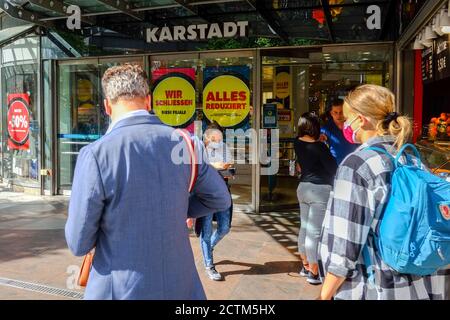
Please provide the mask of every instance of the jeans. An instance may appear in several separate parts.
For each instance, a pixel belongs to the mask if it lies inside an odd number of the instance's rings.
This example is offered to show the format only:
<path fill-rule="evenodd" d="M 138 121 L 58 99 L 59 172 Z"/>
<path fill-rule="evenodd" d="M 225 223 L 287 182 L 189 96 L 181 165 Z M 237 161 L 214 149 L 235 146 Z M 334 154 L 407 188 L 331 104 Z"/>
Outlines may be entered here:
<path fill-rule="evenodd" d="M 317 264 L 318 249 L 318 245 L 327 204 L 332 187 L 329 185 L 321 185 L 305 182 L 301 182 L 298 187 L 297 194 L 300 205 L 300 216 L 301 226 L 298 238 L 298 250 L 301 255 L 306 255 L 308 263 L 313 264 Z"/>
<path fill-rule="evenodd" d="M 213 259 L 213 255 L 212 251 L 217 244 L 230 230 L 231 207 L 227 210 L 215 213 L 217 221 L 217 229 L 213 232 L 213 215 L 209 215 L 201 218 L 202 220 L 202 226 L 200 236 L 200 242 L 203 255 L 204 263 L 205 267 L 210 267 L 214 266 Z"/>

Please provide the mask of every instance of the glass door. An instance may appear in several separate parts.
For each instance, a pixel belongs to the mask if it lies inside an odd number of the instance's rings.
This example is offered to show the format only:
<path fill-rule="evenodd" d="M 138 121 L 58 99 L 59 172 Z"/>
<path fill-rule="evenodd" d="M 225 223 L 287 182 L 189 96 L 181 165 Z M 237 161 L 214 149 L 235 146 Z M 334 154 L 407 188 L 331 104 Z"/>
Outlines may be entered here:
<path fill-rule="evenodd" d="M 252 155 L 252 148 L 257 142 L 252 131 L 254 124 L 253 110 L 255 89 L 254 72 L 255 51 L 241 51 L 237 51 L 156 55 L 150 57 L 152 85 L 152 110 L 166 125 L 185 128 L 193 134 L 201 137 L 211 123 L 215 122 L 224 130 L 224 140 L 233 155 L 236 172 L 235 178 L 230 180 L 231 190 L 234 206 L 251 211 L 255 210 L 254 176 L 256 171 L 254 168 L 256 159 Z"/>
<path fill-rule="evenodd" d="M 229 180 L 233 203 L 234 207 L 246 211 L 255 211 L 256 205 L 256 197 L 254 180 L 257 166 L 256 147 L 258 139 L 254 121 L 255 101 L 254 97 L 255 89 L 255 71 L 256 51 L 236 51 L 234 52 L 208 53 L 202 53 L 200 59 L 202 92 L 201 97 L 201 111 L 205 129 L 208 123 L 217 122 L 224 131 L 224 139 L 234 158 L 235 178 Z"/>
<path fill-rule="evenodd" d="M 58 144 L 58 183 L 59 189 L 58 193 L 64 193 L 63 190 L 70 190 L 73 178 L 73 175 L 78 154 L 82 147 L 98 139 L 105 131 L 107 124 L 102 115 L 100 100 L 100 94 L 101 88 L 97 60 L 88 63 L 62 64 L 59 68 L 59 87 L 58 104 L 59 108 L 58 112 L 59 118 L 57 138 Z"/>
<path fill-rule="evenodd" d="M 103 95 L 101 87 L 101 77 L 107 68 L 125 62 L 143 65 L 143 57 L 128 58 L 75 60 L 60 62 L 58 68 L 58 103 L 57 154 L 58 172 L 57 176 L 58 194 L 70 193 L 76 161 L 81 148 L 95 141 L 104 135 L 108 128 L 110 121 L 103 107 Z"/>

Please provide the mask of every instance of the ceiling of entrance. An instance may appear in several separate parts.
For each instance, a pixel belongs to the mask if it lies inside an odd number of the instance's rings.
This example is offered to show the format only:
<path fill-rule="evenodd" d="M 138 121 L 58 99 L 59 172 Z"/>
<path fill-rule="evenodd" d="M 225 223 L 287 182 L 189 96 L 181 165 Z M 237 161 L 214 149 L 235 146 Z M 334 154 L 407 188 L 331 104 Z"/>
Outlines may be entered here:
<path fill-rule="evenodd" d="M 68 14 L 67 9 L 69 5 L 77 5 L 81 10 L 82 33 L 93 35 L 108 30 L 134 38 L 145 39 L 147 28 L 182 26 L 223 22 L 249 21 L 247 37 L 260 37 L 277 39 L 281 45 L 301 44 L 304 39 L 328 43 L 393 40 L 396 36 L 395 0 L 270 0 L 225 1 L 147 0 L 97 0 L 0 0 L 0 6 L 8 14 L 14 17 L 48 27 L 67 31 L 66 23 Z M 379 25 L 371 30 L 368 23 L 375 13 L 380 8 Z"/>

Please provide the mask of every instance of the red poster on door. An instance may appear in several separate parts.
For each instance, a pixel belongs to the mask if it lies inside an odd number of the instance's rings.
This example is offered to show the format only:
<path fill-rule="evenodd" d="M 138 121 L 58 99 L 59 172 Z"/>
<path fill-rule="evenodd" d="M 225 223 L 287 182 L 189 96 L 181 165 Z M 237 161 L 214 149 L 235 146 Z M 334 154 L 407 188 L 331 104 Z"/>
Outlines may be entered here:
<path fill-rule="evenodd" d="M 30 121 L 29 104 L 30 102 L 28 94 L 24 93 L 17 94 L 8 94 L 7 98 L 8 108 L 7 120 L 8 122 L 7 126 L 8 134 L 8 145 L 9 149 L 18 150 L 28 150 L 30 145 L 29 143 L 30 125 Z"/>

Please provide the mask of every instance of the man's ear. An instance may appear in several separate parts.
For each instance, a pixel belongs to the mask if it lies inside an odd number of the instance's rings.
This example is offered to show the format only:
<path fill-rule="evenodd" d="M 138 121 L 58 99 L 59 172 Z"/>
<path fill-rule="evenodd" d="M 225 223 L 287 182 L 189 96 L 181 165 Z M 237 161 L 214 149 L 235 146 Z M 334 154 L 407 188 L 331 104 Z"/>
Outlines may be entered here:
<path fill-rule="evenodd" d="M 112 113 L 112 110 L 111 105 L 109 99 L 104 99 L 104 105 L 106 114 L 111 117 Z"/>

